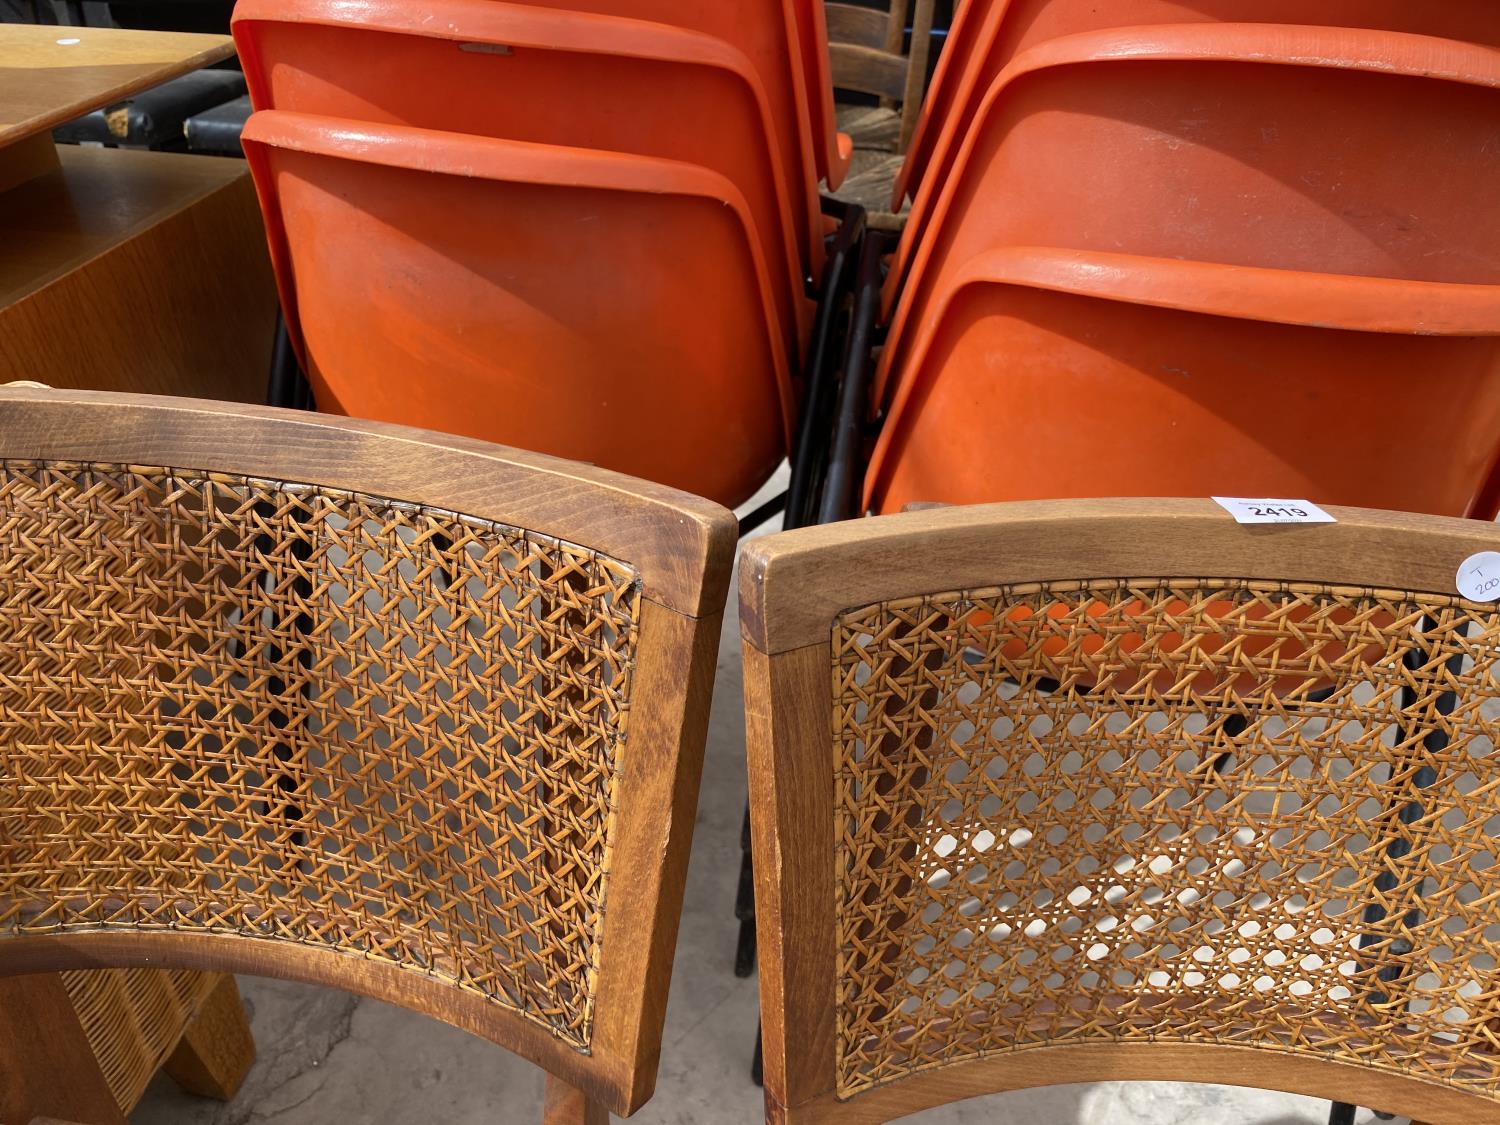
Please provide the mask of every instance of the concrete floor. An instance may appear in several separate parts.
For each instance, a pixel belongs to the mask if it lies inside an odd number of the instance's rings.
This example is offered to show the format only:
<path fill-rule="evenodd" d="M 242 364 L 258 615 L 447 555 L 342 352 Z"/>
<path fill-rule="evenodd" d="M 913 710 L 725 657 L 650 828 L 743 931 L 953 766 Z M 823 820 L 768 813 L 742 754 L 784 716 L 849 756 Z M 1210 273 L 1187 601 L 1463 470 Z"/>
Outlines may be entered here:
<path fill-rule="evenodd" d="M 542 1081 L 539 1070 L 472 1036 L 375 1001 L 293 984 L 240 978 L 260 1055 L 238 1098 L 226 1105 L 185 1095 L 160 1076 L 132 1118 L 135 1125 L 304 1125 L 442 1122 L 446 1125 L 536 1125 L 540 1120 Z M 725 621 L 705 772 L 656 1096 L 632 1121 L 657 1125 L 746 1125 L 763 1120 L 761 1092 L 748 1081 L 748 1066 L 756 1017 L 755 981 L 736 980 L 731 971 L 736 931 L 733 914 L 745 780 L 738 629 L 731 609 Z M 1323 1125 L 1328 1105 L 1311 1099 L 1217 1087 L 1138 1083 L 1064 1087 L 974 1100 L 911 1118 L 926 1125 L 961 1125 L 1013 1121 L 1041 1125 Z M 778 480 L 746 510 L 785 486 Z M 1376 1120 L 1361 1112 L 1360 1125 Z"/>

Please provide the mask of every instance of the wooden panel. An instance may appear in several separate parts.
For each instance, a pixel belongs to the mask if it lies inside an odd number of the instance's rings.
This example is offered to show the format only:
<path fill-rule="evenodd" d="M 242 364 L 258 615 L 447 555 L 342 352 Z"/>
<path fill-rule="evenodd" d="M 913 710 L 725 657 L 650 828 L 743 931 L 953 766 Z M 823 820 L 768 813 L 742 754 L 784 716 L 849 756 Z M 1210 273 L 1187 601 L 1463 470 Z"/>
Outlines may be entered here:
<path fill-rule="evenodd" d="M 580 1090 L 548 1074 L 545 1085 L 543 1125 L 609 1125 L 609 1114 L 600 1104 L 591 1100 Z"/>
<path fill-rule="evenodd" d="M 205 974 L 208 991 L 172 1053 L 163 1064 L 163 1068 L 184 1091 L 200 1096 L 228 1101 L 237 1093 L 255 1058 L 255 1045 L 235 978 L 229 975 Z"/>
<path fill-rule="evenodd" d="M 825 7 L 827 20 L 828 38 L 830 45 L 852 45 L 878 49 L 885 48 L 888 36 L 888 25 L 891 21 L 888 14 L 874 9 L 839 3 L 827 3 Z"/>
<path fill-rule="evenodd" d="M 246 181 L 249 175 L 243 162 L 198 156 L 64 145 L 55 147 L 56 160 L 50 173 L 31 178 L 0 197 L 0 237 L 4 238 L 6 253 L 0 259 L 0 305 L 9 305 L 220 190 Z"/>
<path fill-rule="evenodd" d="M 34 1115 L 49 1115 L 101 1125 L 124 1125 L 124 1118 L 100 1070 L 58 974 L 0 978 L 0 1122 L 30 1121 Z"/>
<path fill-rule="evenodd" d="M 59 165 L 57 150 L 49 135 L 44 133 L 32 136 L 5 147 L 0 147 L 0 193 L 8 192 L 14 187 L 27 181 L 57 170 Z"/>
<path fill-rule="evenodd" d="M 0 197 L 0 234 L 8 251 L 0 260 L 0 380 L 32 379 L 58 387 L 132 391 L 246 401 L 263 399 L 277 302 L 258 204 L 243 163 L 206 157 L 64 146 L 60 171 L 33 179 Z"/>
<path fill-rule="evenodd" d="M 230 56 L 234 49 L 228 36 L 15 24 L 0 24 L 0 145 L 6 145 L 122 99 L 138 91 Z"/>

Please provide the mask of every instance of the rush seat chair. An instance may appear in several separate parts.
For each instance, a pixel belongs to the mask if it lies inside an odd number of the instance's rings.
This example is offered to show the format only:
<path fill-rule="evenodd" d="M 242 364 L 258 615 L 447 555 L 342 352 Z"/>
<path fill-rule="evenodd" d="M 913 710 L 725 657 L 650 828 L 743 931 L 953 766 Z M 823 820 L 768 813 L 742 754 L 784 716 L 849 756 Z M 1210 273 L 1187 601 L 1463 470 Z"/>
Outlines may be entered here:
<path fill-rule="evenodd" d="M 1094 1080 L 1174 1080 L 1258 1087 L 1340 1100 L 1443 1125 L 1481 1125 L 1500 1114 L 1500 1068 L 1492 985 L 1500 907 L 1493 843 L 1500 765 L 1500 608 L 1461 595 L 1456 579 L 1475 557 L 1500 550 L 1500 531 L 1480 522 L 1337 508 L 1335 525 L 1248 529 L 1207 500 L 1114 500 L 946 508 L 790 532 L 749 543 L 740 564 L 747 728 L 760 949 L 767 1121 L 874 1124 L 975 1095 Z"/>
<path fill-rule="evenodd" d="M 1500 51 L 1419 36 L 1266 25 L 1197 24 L 1096 32 L 1048 41 L 1015 60 L 988 94 L 924 230 L 906 230 L 886 287 L 887 309 L 900 293 L 880 376 L 902 361 L 906 324 L 922 324 L 949 274 L 979 252 L 1011 246 L 1050 246 L 1303 271 L 1487 284 L 1500 279 L 1500 213 L 1486 204 L 1479 186 L 1500 176 Z"/>
<path fill-rule="evenodd" d="M 970 125 L 977 105 L 1006 66 L 1020 53 L 1048 39 L 1108 28 L 1201 22 L 1286 24 L 1401 32 L 1500 47 L 1500 25 L 1490 0 L 1447 0 L 1443 3 L 1419 4 L 1401 0 L 1111 0 L 976 0 L 960 5 L 929 90 L 927 101 L 896 185 L 894 209 L 932 184 L 938 189 Z"/>
<path fill-rule="evenodd" d="M 395 0 L 366 0 L 357 9 L 320 0 L 242 0 L 235 11 L 235 36 L 256 109 L 279 109 L 364 121 L 673 159 L 703 166 L 728 178 L 746 196 L 789 323 L 804 323 L 810 314 L 805 278 L 821 267 L 823 233 L 817 198 L 799 168 L 785 166 L 760 76 L 741 52 L 710 36 L 635 20 L 487 0 L 440 0 L 418 7 Z"/>
<path fill-rule="evenodd" d="M 894 152 L 904 153 L 918 119 L 927 79 L 935 0 L 892 0 L 888 12 L 834 1 L 824 5 L 831 36 L 829 52 L 834 88 L 880 97 L 882 106 L 900 104 L 900 119 Z M 910 22 L 910 48 L 907 44 L 908 18 Z"/>
<path fill-rule="evenodd" d="M 896 512 L 913 502 L 973 503 L 1026 499 L 1172 495 L 1282 496 L 1481 519 L 1495 518 L 1500 496 L 1500 285 L 1461 285 L 1318 274 L 1083 252 L 1021 248 L 981 254 L 956 276 L 932 326 L 916 343 L 865 473 L 864 505 L 877 512 Z"/>
<path fill-rule="evenodd" d="M 0 610 L 7 644 L 31 653 L 24 675 L 0 681 L 0 732 L 10 768 L 0 775 L 0 976 L 107 966 L 187 967 L 273 976 L 355 991 L 442 1019 L 520 1055 L 548 1072 L 547 1125 L 596 1125 L 636 1110 L 652 1093 L 694 813 L 720 621 L 737 525 L 715 504 L 604 470 L 426 431 L 297 412 L 141 396 L 7 391 L 0 394 Z"/>
<path fill-rule="evenodd" d="M 727 180 L 705 169 L 676 162 L 264 110 L 248 122 L 243 142 L 261 198 L 289 334 L 323 411 L 426 426 L 587 461 L 736 505 L 766 481 L 787 450 L 796 407 L 787 357 L 793 338 L 779 320 L 772 282 L 742 196 Z"/>

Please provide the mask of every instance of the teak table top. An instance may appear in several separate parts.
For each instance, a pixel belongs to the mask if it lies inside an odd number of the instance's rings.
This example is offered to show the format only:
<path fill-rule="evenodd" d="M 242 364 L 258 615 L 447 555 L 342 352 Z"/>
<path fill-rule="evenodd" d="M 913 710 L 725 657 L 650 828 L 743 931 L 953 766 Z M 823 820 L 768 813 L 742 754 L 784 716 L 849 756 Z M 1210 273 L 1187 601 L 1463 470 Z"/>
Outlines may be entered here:
<path fill-rule="evenodd" d="M 0 146 L 10 145 L 99 108 L 109 106 L 141 90 L 230 56 L 234 48 L 228 36 L 42 25 L 0 24 Z"/>

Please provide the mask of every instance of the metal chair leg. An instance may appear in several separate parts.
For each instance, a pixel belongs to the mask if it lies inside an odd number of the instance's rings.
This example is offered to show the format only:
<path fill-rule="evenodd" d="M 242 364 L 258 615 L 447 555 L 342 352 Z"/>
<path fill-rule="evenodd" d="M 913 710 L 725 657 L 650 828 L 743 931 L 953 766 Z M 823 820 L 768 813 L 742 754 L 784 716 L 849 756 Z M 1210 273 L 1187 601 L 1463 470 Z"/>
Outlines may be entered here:
<path fill-rule="evenodd" d="M 269 374 L 266 400 L 268 405 L 292 409 L 309 410 L 314 409 L 310 386 L 303 373 L 291 346 L 284 319 L 278 310 L 276 321 L 271 367 Z"/>
<path fill-rule="evenodd" d="M 756 943 L 753 865 L 750 838 L 749 806 L 747 802 L 742 829 L 742 860 L 736 898 L 735 915 L 740 924 L 734 966 L 735 977 L 748 978 L 754 970 L 756 958 Z"/>
<path fill-rule="evenodd" d="M 1354 1125 L 1356 1111 L 1356 1107 L 1350 1104 L 1336 1102 L 1331 1105 L 1329 1120 L 1329 1125 Z"/>

